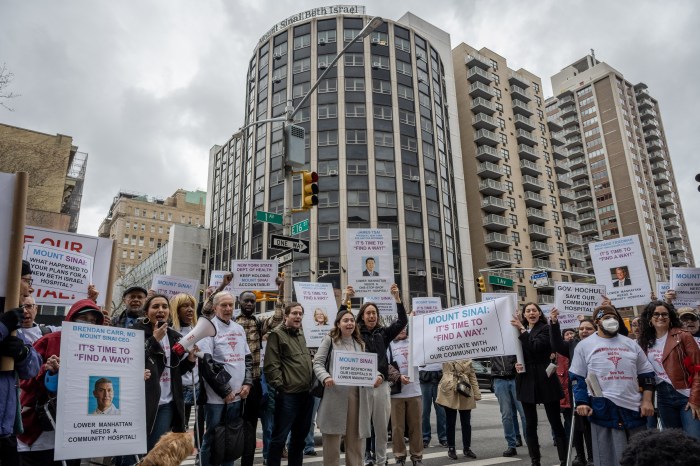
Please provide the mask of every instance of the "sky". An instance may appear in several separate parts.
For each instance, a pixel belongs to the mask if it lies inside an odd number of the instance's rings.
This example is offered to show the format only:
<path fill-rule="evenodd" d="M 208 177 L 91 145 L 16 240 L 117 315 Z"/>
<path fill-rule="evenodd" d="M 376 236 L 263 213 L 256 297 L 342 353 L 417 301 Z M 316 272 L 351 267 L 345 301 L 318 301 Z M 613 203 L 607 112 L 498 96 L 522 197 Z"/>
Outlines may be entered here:
<path fill-rule="evenodd" d="M 9 90 L 20 95 L 7 103 L 14 111 L 0 109 L 0 122 L 51 134 L 69 134 L 80 151 L 89 153 L 89 157 L 78 232 L 95 236 L 116 194 L 121 190 L 165 198 L 179 188 L 206 190 L 209 148 L 226 141 L 242 125 L 245 96 L 245 71 L 259 38 L 277 22 L 309 8 L 335 4 L 303 0 L 200 1 L 170 0 L 116 1 L 98 0 L 34 1 L 4 0 L 0 8 L 0 60 L 15 74 Z M 486 47 L 507 58 L 510 69 L 524 68 L 542 78 L 546 97 L 551 95 L 550 76 L 594 50 L 597 58 L 617 69 L 632 83 L 644 82 L 659 103 L 693 250 L 700 255 L 700 218 L 691 209 L 700 198 L 694 177 L 699 171 L 697 107 L 700 97 L 700 28 L 700 1 L 596 0 L 510 0 L 405 0 L 401 2 L 365 1 L 366 13 L 397 21 L 407 10 L 451 34 L 453 48 L 462 41 L 478 49 Z"/>

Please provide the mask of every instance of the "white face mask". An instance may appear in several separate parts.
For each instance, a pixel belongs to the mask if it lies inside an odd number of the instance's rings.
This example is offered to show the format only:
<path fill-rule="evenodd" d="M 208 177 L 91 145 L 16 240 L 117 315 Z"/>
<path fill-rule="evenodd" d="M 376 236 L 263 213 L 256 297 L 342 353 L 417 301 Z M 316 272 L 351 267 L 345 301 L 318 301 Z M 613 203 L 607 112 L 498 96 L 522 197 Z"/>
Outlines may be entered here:
<path fill-rule="evenodd" d="M 603 321 L 602 322 L 602 328 L 611 333 L 614 333 L 618 331 L 619 327 L 619 322 L 615 319 L 607 319 Z"/>

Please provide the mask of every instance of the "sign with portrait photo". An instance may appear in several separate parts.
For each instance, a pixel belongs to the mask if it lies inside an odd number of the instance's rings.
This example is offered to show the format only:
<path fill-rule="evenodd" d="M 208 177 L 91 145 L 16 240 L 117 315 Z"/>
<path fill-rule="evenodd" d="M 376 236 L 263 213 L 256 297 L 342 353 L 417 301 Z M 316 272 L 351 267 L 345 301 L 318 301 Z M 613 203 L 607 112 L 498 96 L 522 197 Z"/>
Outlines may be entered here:
<path fill-rule="evenodd" d="M 638 236 L 633 235 L 620 238 L 589 243 L 589 248 L 597 284 L 605 286 L 607 291 L 607 295 L 611 300 L 612 304 L 617 307 L 624 307 L 648 304 L 651 290 L 644 258 Z"/>
<path fill-rule="evenodd" d="M 333 288 L 331 283 L 306 282 L 294 282 L 294 287 L 296 295 L 296 301 L 300 303 L 304 309 L 304 313 L 302 322 L 302 326 L 307 345 L 309 347 L 318 347 L 324 338 L 330 331 L 333 327 L 337 311 L 337 306 Z"/>
<path fill-rule="evenodd" d="M 394 277 L 392 242 L 390 229 L 347 229 L 347 236 L 348 284 L 354 288 L 355 296 L 364 296 L 388 293 Z"/>

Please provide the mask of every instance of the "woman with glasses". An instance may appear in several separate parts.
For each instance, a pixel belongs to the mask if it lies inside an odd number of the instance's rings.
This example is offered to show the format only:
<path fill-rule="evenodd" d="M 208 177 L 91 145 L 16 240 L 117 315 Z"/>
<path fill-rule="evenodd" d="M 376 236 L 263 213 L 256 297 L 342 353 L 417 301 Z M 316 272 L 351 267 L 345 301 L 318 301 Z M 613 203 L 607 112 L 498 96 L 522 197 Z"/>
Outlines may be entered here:
<path fill-rule="evenodd" d="M 681 322 L 670 304 L 660 301 L 652 301 L 643 312 L 640 321 L 640 336 L 638 342 L 656 372 L 656 390 L 659 415 L 664 428 L 679 428 L 689 435 L 700 440 L 700 374 L 696 373 L 700 368 L 700 349 L 692 336 L 681 328 Z"/>

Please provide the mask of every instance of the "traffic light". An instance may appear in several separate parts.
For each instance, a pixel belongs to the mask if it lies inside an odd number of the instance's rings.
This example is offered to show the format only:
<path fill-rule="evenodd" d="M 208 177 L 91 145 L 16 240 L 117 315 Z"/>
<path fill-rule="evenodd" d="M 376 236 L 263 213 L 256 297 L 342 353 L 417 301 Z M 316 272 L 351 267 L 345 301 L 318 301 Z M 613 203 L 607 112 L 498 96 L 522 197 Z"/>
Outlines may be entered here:
<path fill-rule="evenodd" d="M 306 210 L 310 209 L 318 204 L 318 197 L 317 195 L 319 191 L 318 184 L 318 180 L 319 178 L 317 172 L 303 171 L 302 174 L 302 202 L 301 209 Z"/>
<path fill-rule="evenodd" d="M 696 182 L 700 183 L 700 174 L 697 174 L 695 177 Z M 698 191 L 700 191 L 700 186 L 697 187 Z"/>
<path fill-rule="evenodd" d="M 486 290 L 486 286 L 484 277 L 480 275 L 478 278 L 478 283 L 479 289 L 481 292 L 485 292 Z"/>

